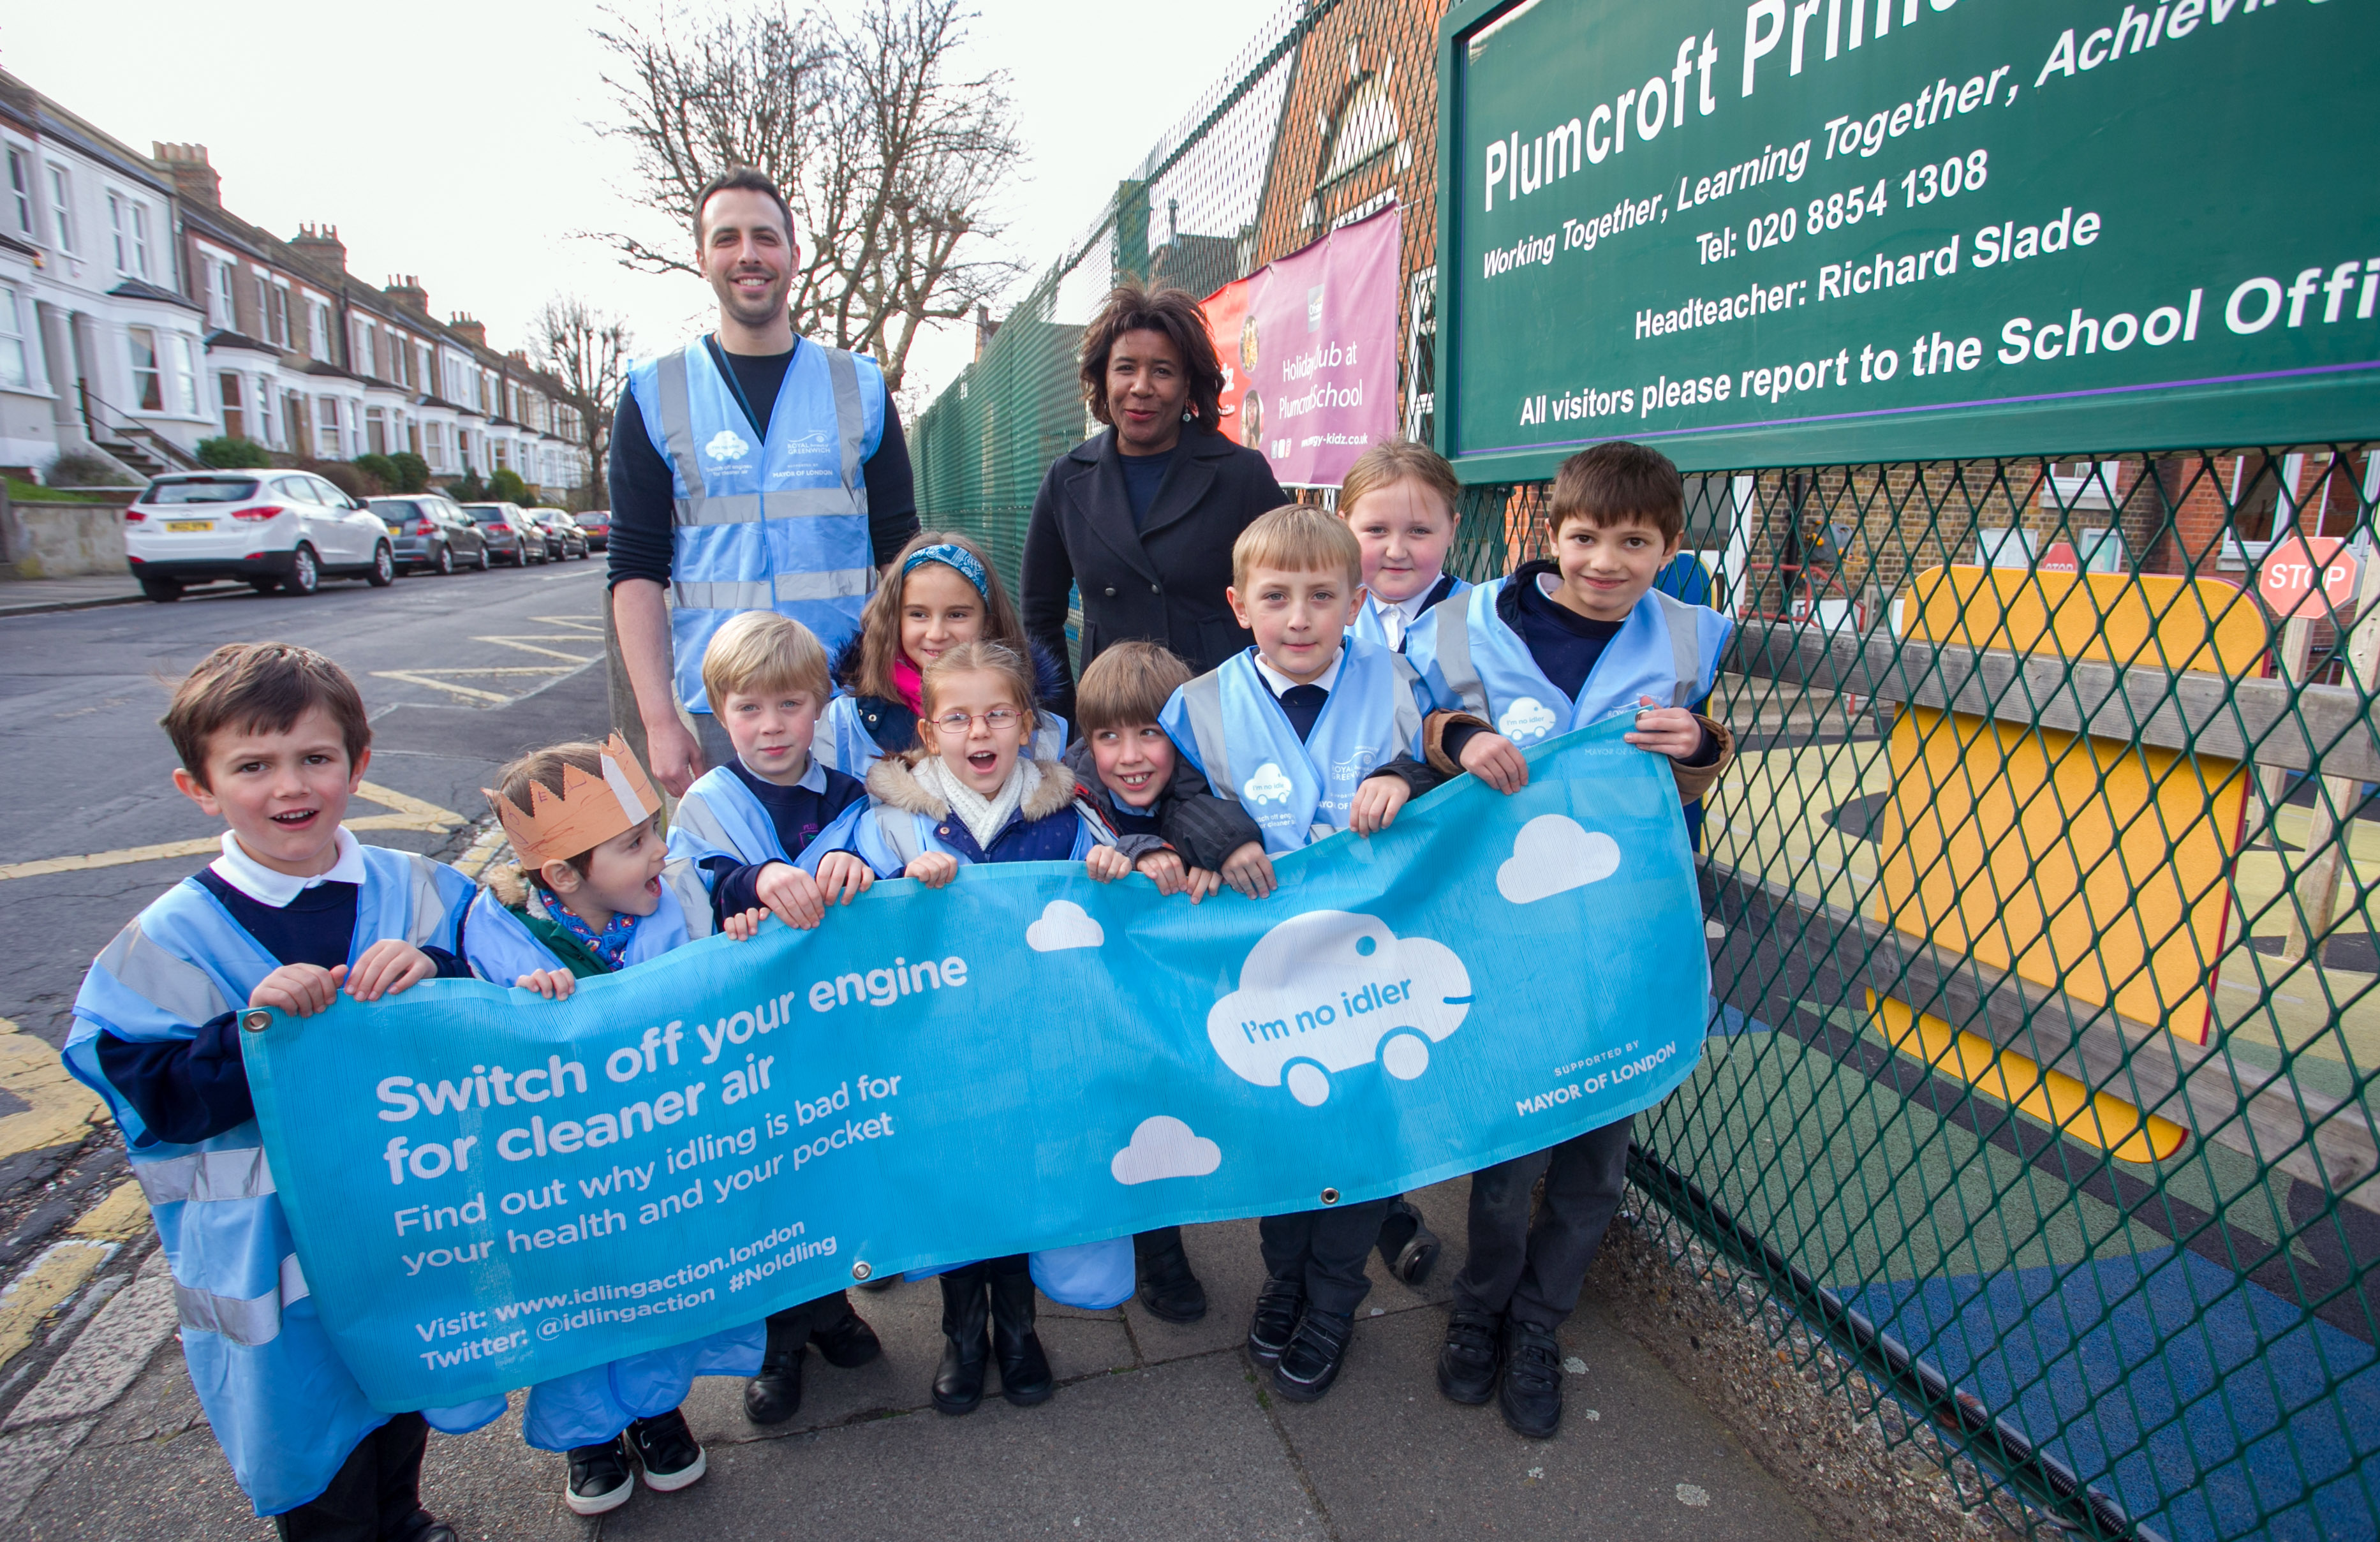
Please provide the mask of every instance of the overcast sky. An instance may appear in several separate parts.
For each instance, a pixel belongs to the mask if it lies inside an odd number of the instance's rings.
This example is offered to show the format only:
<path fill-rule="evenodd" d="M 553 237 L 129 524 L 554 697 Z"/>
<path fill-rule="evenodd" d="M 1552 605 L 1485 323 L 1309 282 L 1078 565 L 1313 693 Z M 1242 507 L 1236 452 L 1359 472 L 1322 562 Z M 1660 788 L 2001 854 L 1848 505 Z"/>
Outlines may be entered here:
<path fill-rule="evenodd" d="M 348 249 L 350 271 L 377 284 L 396 272 L 419 275 L 437 315 L 466 310 L 487 324 L 492 344 L 523 346 L 528 322 L 549 295 L 572 290 L 628 317 L 642 348 L 667 346 L 701 326 L 710 294 L 695 279 L 629 273 L 577 231 L 651 227 L 623 198 L 625 154 L 587 127 L 605 109 L 604 56 L 589 33 L 593 7 L 552 0 L 415 0 L 397 7 L 335 8 L 268 0 L 230 8 L 149 0 L 116 0 L 106 6 L 17 4 L 0 22 L 0 66 L 144 152 L 154 140 L 207 144 L 231 211 L 285 237 L 302 222 L 334 223 Z M 1026 179 L 1013 195 L 1006 250 L 1038 272 L 1093 219 L 1113 185 L 1223 71 L 1282 0 L 1208 0 L 1197 6 L 981 0 L 969 50 L 974 68 L 1008 70 L 1028 155 Z M 912 354 L 911 382 L 938 390 L 968 358 L 973 334 L 954 333 Z M 623 14 L 650 24 L 654 7 L 628 3 Z"/>

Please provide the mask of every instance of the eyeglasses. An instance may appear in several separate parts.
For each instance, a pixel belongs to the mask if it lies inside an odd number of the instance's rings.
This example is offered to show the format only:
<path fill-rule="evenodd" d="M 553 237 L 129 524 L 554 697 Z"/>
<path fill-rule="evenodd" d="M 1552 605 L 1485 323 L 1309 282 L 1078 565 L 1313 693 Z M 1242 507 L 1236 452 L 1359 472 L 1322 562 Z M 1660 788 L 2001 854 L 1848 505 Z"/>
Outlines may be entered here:
<path fill-rule="evenodd" d="M 963 735 L 968 733 L 972 723 L 979 718 L 990 733 L 1001 734 L 1016 728 L 1024 720 L 1024 713 L 1008 707 L 998 707 L 981 714 L 971 714 L 958 710 L 943 714 L 933 720 L 934 728 L 944 735 Z"/>

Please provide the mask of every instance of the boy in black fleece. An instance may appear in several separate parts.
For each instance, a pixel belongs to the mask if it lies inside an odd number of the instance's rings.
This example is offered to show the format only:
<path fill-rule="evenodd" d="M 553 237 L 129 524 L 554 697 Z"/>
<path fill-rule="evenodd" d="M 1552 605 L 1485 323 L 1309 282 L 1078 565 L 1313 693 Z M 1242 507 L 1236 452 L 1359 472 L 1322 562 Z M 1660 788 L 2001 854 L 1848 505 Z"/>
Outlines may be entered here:
<path fill-rule="evenodd" d="M 1079 796 L 1090 802 L 1117 835 L 1117 844 L 1093 851 L 1087 864 L 1093 878 L 1107 882 L 1136 870 L 1151 878 L 1166 895 L 1187 891 L 1195 904 L 1221 885 L 1220 870 L 1238 849 L 1261 840 L 1259 830 L 1240 806 L 1210 795 L 1199 774 L 1180 758 L 1156 718 L 1168 698 L 1194 674 L 1182 660 L 1153 643 L 1135 639 L 1105 649 L 1085 672 L 1077 687 L 1076 708 L 1083 736 L 1064 755 Z M 1184 1252 L 1180 1226 L 1170 1226 L 1135 1235 L 1141 1300 L 1153 1316 L 1172 1323 L 1196 1322 L 1207 1310 L 1205 1294 Z"/>

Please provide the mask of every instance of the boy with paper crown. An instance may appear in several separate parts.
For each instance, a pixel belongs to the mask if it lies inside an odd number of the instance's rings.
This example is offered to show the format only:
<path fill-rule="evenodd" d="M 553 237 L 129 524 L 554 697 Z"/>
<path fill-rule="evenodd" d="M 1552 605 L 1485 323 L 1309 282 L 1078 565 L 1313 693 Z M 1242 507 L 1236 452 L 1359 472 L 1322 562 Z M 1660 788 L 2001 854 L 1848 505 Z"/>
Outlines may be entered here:
<path fill-rule="evenodd" d="M 657 823 L 661 799 L 617 735 L 603 745 L 566 744 L 533 752 L 504 768 L 499 789 L 486 789 L 519 865 L 496 871 L 471 908 L 464 937 L 469 963 L 482 977 L 560 1000 L 573 994 L 577 981 L 641 964 L 713 932 L 711 905 L 690 864 L 670 861 Z M 678 1411 L 697 1375 L 754 1375 L 761 1361 L 763 1329 L 755 1324 L 552 1378 L 531 1387 L 523 1416 L 523 1437 L 532 1447 L 568 1453 L 565 1502 L 577 1515 L 602 1514 L 631 1499 L 636 1485 L 621 1437 L 632 1446 L 648 1487 L 662 1493 L 686 1487 L 705 1475 L 708 1460 Z M 732 916 L 723 929 L 748 938 L 764 911 Z"/>
<path fill-rule="evenodd" d="M 1633 716 L 1627 742 L 1668 758 L 1682 800 L 1694 803 L 1725 770 L 1733 751 L 1727 728 L 1692 710 L 1707 698 L 1732 623 L 1652 588 L 1682 540 L 1682 482 L 1672 462 L 1650 448 L 1615 441 L 1573 455 L 1560 467 L 1550 497 L 1554 559 L 1534 561 L 1427 613 L 1415 628 L 1408 655 L 1440 702 L 1455 702 L 1502 730 L 1456 729 L 1447 738 L 1464 761 L 1509 761 L 1515 749 L 1625 712 Z M 1459 1275 L 1437 1376 L 1444 1396 L 1472 1405 L 1497 1398 L 1507 1425 L 1524 1437 L 1549 1438 L 1559 1427 L 1562 1398 L 1559 1328 L 1571 1313 L 1621 1196 L 1632 1120 L 1623 1119 L 1544 1150 L 1473 1173 L 1466 1263 Z M 1533 1221 L 1530 1197 L 1540 1178 L 1546 1186 Z"/>
<path fill-rule="evenodd" d="M 388 1415 L 373 1409 L 336 1353 L 308 1290 L 255 1121 L 237 1026 L 248 1007 L 310 1017 L 344 994 L 369 1002 L 435 976 L 468 975 L 454 950 L 471 886 L 455 869 L 414 854 L 362 845 L 340 822 L 370 761 L 370 730 L 355 684 L 325 656 L 285 643 L 253 643 L 220 647 L 178 685 L 163 722 L 181 761 L 175 785 L 225 829 L 221 857 L 151 903 L 95 960 L 77 999 L 64 1061 L 72 1074 L 107 1099 L 149 1204 L 175 1281 L 183 1355 L 204 1412 L 242 1489 L 284 1538 L 455 1542 L 455 1532 L 420 1509 L 417 1492 L 429 1427 L 461 1434 L 503 1415 L 501 1396 L 462 1408 Z"/>
<path fill-rule="evenodd" d="M 849 855 L 826 859 L 817 879 L 794 862 L 844 809 L 867 800 L 860 782 L 825 765 L 813 752 L 813 740 L 832 691 L 825 649 L 799 621 L 762 610 L 737 615 L 711 637 L 701 664 L 705 694 L 732 744 L 735 758 L 696 780 L 674 812 L 667 846 L 673 857 L 691 861 L 710 892 L 713 917 L 721 919 L 762 907 L 795 928 L 818 926 L 828 903 L 846 903 L 871 885 L 873 873 Z M 829 1365 L 850 1369 L 871 1362 L 880 1352 L 880 1341 L 843 1291 L 771 1314 L 764 1361 L 744 1392 L 745 1414 L 756 1426 L 783 1423 L 798 1411 L 808 1344 L 815 1342 Z"/>
<path fill-rule="evenodd" d="M 1402 656 L 1352 633 L 1364 600 L 1361 546 L 1343 522 L 1317 508 L 1287 504 L 1252 522 L 1234 543 L 1229 602 L 1257 644 L 1175 691 L 1160 716 L 1161 726 L 1218 795 L 1241 801 L 1263 834 L 1227 860 L 1222 876 L 1244 893 L 1260 899 L 1275 886 L 1269 859 L 1349 828 L 1366 835 L 1387 827 L 1405 802 L 1457 773 L 1433 744 L 1458 717 L 1426 713 L 1415 674 Z M 1313 1402 L 1326 1393 L 1344 1363 L 1355 1310 L 1370 1287 L 1364 1262 L 1399 1203 L 1384 1198 L 1262 1220 L 1260 1230 L 1267 1273 L 1246 1341 L 1252 1358 L 1270 1371 L 1274 1391 L 1293 1402 Z"/>

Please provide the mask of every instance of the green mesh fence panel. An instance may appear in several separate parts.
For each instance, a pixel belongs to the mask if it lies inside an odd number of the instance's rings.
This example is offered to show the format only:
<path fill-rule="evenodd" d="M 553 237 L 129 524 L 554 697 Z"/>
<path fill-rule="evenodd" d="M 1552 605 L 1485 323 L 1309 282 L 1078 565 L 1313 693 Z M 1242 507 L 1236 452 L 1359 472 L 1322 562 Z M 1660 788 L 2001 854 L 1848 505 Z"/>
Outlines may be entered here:
<path fill-rule="evenodd" d="M 2134 454 L 2119 446 L 1988 461 L 1758 468 L 1690 480 L 1684 552 L 1664 585 L 1734 615 L 1738 630 L 1707 711 L 1733 735 L 1738 760 L 1701 811 L 1697 842 L 1715 980 L 1710 1038 L 1696 1078 L 1637 1125 L 1632 1176 L 1644 1194 L 1754 1277 L 1837 1351 L 1857 1398 L 1892 1397 L 2001 1483 L 2028 1530 L 2182 1538 L 2380 1536 L 2380 1369 L 2373 1270 L 2380 1253 L 2380 1188 L 2369 1067 L 2380 1063 L 2380 736 L 2374 708 L 2380 641 L 2374 509 L 2380 463 L 2361 442 Z M 1393 196 L 1405 203 L 1402 410 L 1408 433 L 1428 433 L 1435 7 L 1329 0 L 1286 12 L 1129 178 L 917 427 L 925 520 L 981 534 L 1013 579 L 1034 493 L 1050 461 L 1090 431 L 1075 379 L 1075 339 L 1117 272 L 1134 270 L 1205 293 Z M 1452 565 L 1482 578 L 1548 552 L 1546 486 L 1470 489 Z M 2344 603 L 2285 620 L 2256 591 L 2268 552 L 2291 538 L 2342 541 L 2364 575 Z"/>

